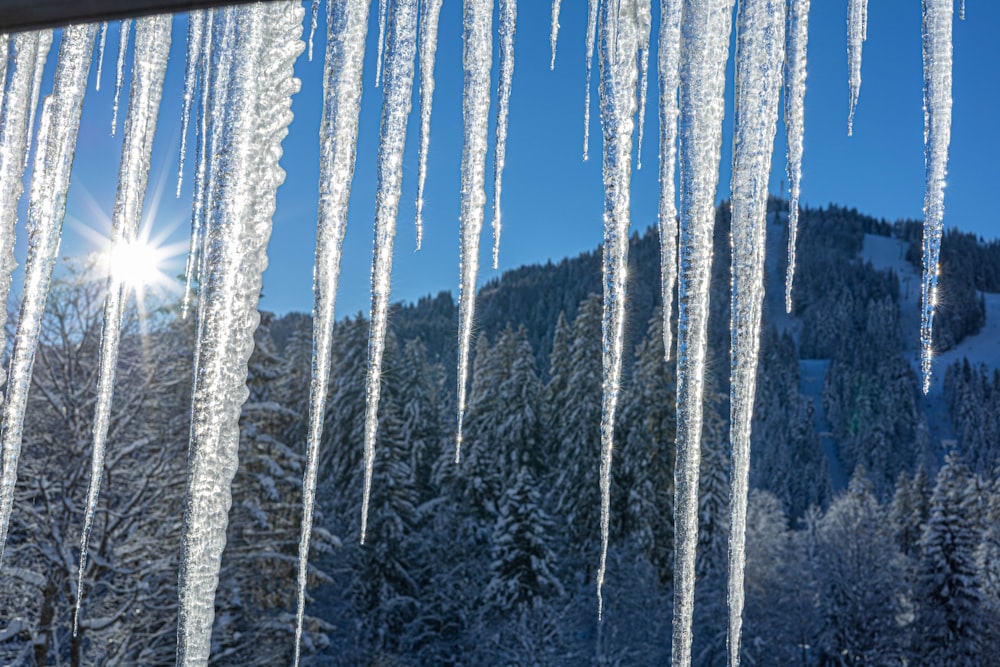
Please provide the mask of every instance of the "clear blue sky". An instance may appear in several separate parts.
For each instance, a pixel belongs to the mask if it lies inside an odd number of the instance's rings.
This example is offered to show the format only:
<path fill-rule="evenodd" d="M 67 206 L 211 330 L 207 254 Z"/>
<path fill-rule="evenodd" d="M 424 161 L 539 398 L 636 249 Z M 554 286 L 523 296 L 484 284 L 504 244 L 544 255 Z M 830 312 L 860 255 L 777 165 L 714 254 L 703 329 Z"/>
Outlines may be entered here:
<path fill-rule="evenodd" d="M 863 79 L 853 138 L 847 136 L 846 0 L 817 0 L 811 10 L 803 192 L 804 205 L 844 204 L 889 220 L 921 216 L 923 189 L 921 24 L 919 2 L 870 2 L 868 40 L 864 46 Z M 555 260 L 597 247 L 602 237 L 601 135 L 596 103 L 597 67 L 595 63 L 590 161 L 582 162 L 585 2 L 563 2 L 556 70 L 549 71 L 549 1 L 525 0 L 520 3 L 503 202 L 504 227 L 500 271 L 528 263 Z M 445 289 L 458 290 L 459 165 L 461 150 L 461 1 L 447 0 L 442 10 L 425 215 L 424 250 L 415 253 L 414 204 L 416 188 L 417 90 L 409 129 L 392 288 L 397 299 L 410 300 Z M 1000 2 L 969 2 L 967 21 L 955 23 L 954 116 L 945 223 L 989 237 L 999 236 L 993 205 L 1000 148 L 996 118 L 1000 52 Z M 311 310 L 318 171 L 318 130 L 321 105 L 325 24 L 321 15 L 314 60 L 299 59 L 297 74 L 304 85 L 292 103 L 295 119 L 285 145 L 286 184 L 280 189 L 261 308 L 278 312 Z M 109 136 L 118 28 L 110 29 L 100 92 L 88 91 L 69 200 L 62 254 L 71 256 L 93 246 L 81 228 L 106 229 L 116 186 L 120 141 Z M 380 89 L 374 86 L 377 3 L 373 3 L 357 164 L 337 307 L 338 317 L 368 310 Z M 164 189 L 153 227 L 182 242 L 187 235 L 193 163 L 189 162 L 181 200 L 174 200 L 186 20 L 175 19 L 173 52 L 155 146 L 150 205 L 158 181 Z M 657 197 L 656 166 L 657 143 L 656 78 L 650 84 L 642 169 L 633 175 L 633 227 L 640 230 L 655 223 Z M 491 208 L 488 202 L 480 281 L 499 275 L 489 268 Z M 784 177 L 784 126 L 780 126 L 772 191 Z M 727 197 L 730 124 L 726 121 L 720 197 Z M 175 274 L 183 271 L 183 256 L 169 268 Z M 654 1 L 654 60 L 658 4 Z"/>

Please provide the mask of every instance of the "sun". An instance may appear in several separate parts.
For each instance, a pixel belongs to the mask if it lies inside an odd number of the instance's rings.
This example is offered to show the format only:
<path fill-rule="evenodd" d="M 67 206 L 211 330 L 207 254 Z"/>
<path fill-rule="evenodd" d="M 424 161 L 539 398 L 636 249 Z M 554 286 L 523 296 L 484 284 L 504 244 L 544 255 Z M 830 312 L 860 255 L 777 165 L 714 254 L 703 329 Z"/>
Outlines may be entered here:
<path fill-rule="evenodd" d="M 140 237 L 121 244 L 109 250 L 108 267 L 112 278 L 116 281 L 122 283 L 130 290 L 137 290 L 160 284 L 165 278 L 162 270 L 166 255 L 162 248 L 148 239 Z"/>

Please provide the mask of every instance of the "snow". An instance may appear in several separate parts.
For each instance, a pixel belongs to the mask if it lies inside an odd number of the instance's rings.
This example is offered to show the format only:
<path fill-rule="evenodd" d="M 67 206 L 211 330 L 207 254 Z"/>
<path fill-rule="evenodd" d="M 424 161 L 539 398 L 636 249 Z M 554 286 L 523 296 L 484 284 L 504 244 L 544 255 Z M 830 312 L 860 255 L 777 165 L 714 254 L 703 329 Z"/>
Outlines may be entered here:
<path fill-rule="evenodd" d="M 716 193 L 721 152 L 725 78 L 733 4 L 732 0 L 713 0 L 705 2 L 685 1 L 683 14 L 680 83 L 679 163 L 680 167 L 680 240 L 677 375 L 677 414 L 675 484 L 675 524 L 674 615 L 671 665 L 687 667 L 691 661 L 696 549 L 698 538 L 698 494 L 709 296 Z"/>
<path fill-rule="evenodd" d="M 369 361 L 366 386 L 366 406 L 364 448 L 365 471 L 361 523 L 361 543 L 365 541 L 378 426 L 378 408 L 382 377 L 382 365 L 388 321 L 393 244 L 402 185 L 402 169 L 407 123 L 411 107 L 417 32 L 417 0 L 400 0 L 392 5 L 389 27 L 378 160 L 378 186 L 376 196 L 376 210 L 369 345 Z"/>
<path fill-rule="evenodd" d="M 741 0 L 737 21 L 736 70 L 735 100 L 736 104 L 732 185 L 732 349 L 730 391 L 732 456 L 730 545 L 728 594 L 730 607 L 728 642 L 730 667 L 739 667 L 744 596 L 746 520 L 749 479 L 751 424 L 755 395 L 764 289 L 764 266 L 766 242 L 768 182 L 775 138 L 785 39 L 784 0 Z"/>

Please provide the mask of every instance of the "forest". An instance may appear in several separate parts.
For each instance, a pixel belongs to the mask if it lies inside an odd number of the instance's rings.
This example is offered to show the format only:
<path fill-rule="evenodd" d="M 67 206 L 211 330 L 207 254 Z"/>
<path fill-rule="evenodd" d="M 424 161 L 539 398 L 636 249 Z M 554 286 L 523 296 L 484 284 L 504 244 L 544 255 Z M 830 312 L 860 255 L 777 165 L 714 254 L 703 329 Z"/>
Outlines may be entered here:
<path fill-rule="evenodd" d="M 658 236 L 650 229 L 630 239 L 628 362 L 617 424 L 609 566 L 603 620 L 597 618 L 601 365 L 600 249 L 554 264 L 518 268 L 486 284 L 478 294 L 476 341 L 461 464 L 454 464 L 456 305 L 449 292 L 392 307 L 386 356 L 367 543 L 359 544 L 368 321 L 361 313 L 336 324 L 312 551 L 304 662 L 317 665 L 668 665 L 672 592 L 675 369 L 662 352 Z M 865 261 L 865 246 L 877 237 L 897 243 L 906 262 L 920 263 L 920 223 L 879 220 L 833 204 L 802 210 L 794 313 L 783 313 L 784 254 L 771 252 L 753 432 L 743 652 L 747 665 L 977 665 L 1000 650 L 1000 375 L 997 360 L 966 358 L 941 369 L 940 412 L 929 408 L 915 372 L 916 331 L 904 324 L 907 289 L 897 274 Z M 12 526 L 0 574 L 0 663 L 16 665 L 172 665 L 176 652 L 177 578 L 186 477 L 195 326 L 171 300 L 126 321 L 103 486 L 82 590 L 77 583 L 79 540 L 88 482 L 104 282 L 85 259 L 68 262 L 50 296 L 32 381 Z M 261 315 L 241 419 L 240 457 L 215 609 L 212 665 L 288 664 L 293 653 L 296 573 L 313 325 L 308 314 Z M 718 207 L 701 482 L 694 662 L 706 666 L 725 662 L 729 447 L 729 210 Z M 986 296 L 1000 292 L 1000 244 L 952 230 L 943 237 L 941 282 L 947 294 L 934 328 L 939 353 L 958 348 L 986 324 Z M 784 201 L 773 199 L 768 228 L 775 249 L 784 248 Z M 73 634 L 73 607 L 81 602 L 79 631 Z"/>

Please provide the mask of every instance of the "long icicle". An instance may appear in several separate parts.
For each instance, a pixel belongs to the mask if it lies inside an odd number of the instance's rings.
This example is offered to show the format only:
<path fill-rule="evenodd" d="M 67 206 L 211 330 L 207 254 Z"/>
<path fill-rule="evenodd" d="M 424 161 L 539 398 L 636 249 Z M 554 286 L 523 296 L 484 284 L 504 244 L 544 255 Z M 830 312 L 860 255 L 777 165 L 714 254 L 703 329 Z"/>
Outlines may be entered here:
<path fill-rule="evenodd" d="M 299 661 L 305 607 L 305 592 L 308 576 L 308 560 L 318 472 L 319 449 L 322 436 L 331 360 L 336 297 L 351 186 L 354 174 L 361 98 L 365 43 L 368 25 L 369 3 L 365 0 L 327 2 L 327 40 L 324 73 L 324 99 L 320 133 L 320 198 L 314 276 L 313 340 L 306 469 L 303 484 L 303 513 L 299 550 L 295 664 Z"/>
<path fill-rule="evenodd" d="M 550 35 L 551 58 L 550 65 L 550 70 L 554 70 L 556 58 L 558 35 L 560 25 L 559 21 L 561 4 L 561 0 L 552 0 Z"/>
<path fill-rule="evenodd" d="M 102 75 L 104 58 L 108 27 L 108 22 L 101 22 L 101 25 L 98 52 L 97 69 L 95 79 L 95 90 L 99 92 Z"/>
<path fill-rule="evenodd" d="M 682 0 L 660 0 L 660 21 L 658 39 L 659 120 L 659 192 L 658 225 L 660 244 L 660 258 L 664 359 L 670 360 L 673 348 L 672 316 L 677 276 L 677 235 L 678 231 L 675 182 L 677 124 L 678 108 L 677 95 L 680 55 Z"/>
<path fill-rule="evenodd" d="M 585 52 L 586 57 L 585 74 L 584 128 L 583 155 L 583 161 L 589 160 L 589 144 L 590 122 L 592 67 L 596 40 L 598 9 L 600 0 L 588 0 L 588 19 Z"/>
<path fill-rule="evenodd" d="M 152 150 L 171 40 L 171 18 L 168 14 L 136 19 L 135 50 L 129 103 L 125 124 L 117 194 L 113 213 L 109 254 L 109 271 L 104 304 L 104 320 L 100 350 L 98 384 L 93 427 L 92 465 L 83 527 L 81 537 L 76 599 L 74 608 L 73 633 L 77 636 L 90 537 L 94 522 L 104 466 L 125 301 L 127 296 L 123 276 L 115 275 L 114 259 L 121 253 L 129 251 L 129 246 L 135 240 L 142 212 L 148 182 Z"/>
<path fill-rule="evenodd" d="M 725 68 L 727 62 L 733 0 L 684 0 L 679 98 L 680 239 L 677 380 L 677 413 L 675 487 L 675 545 L 672 665 L 682 667 L 690 666 L 695 576 L 695 559 L 698 536 L 698 492 L 709 301 L 716 195 L 720 163 L 724 106 Z"/>
<path fill-rule="evenodd" d="M 196 168 L 194 177 L 190 240 L 185 269 L 185 286 L 182 301 L 181 316 L 186 319 L 190 309 L 196 283 L 200 281 L 204 222 L 210 196 L 210 171 L 208 166 L 212 152 L 210 148 L 212 126 L 210 119 L 213 113 L 221 113 L 225 103 L 219 104 L 217 112 L 213 112 L 213 102 L 218 103 L 224 99 L 225 88 L 214 84 L 211 76 L 214 24 L 217 10 L 206 10 L 203 25 L 203 35 L 199 63 L 201 85 L 198 109 L 198 142 L 196 148 Z M 218 58 L 225 61 L 231 58 L 231 50 L 223 45 L 218 50 Z M 217 69 L 228 71 L 228 65 L 223 64 Z"/>
<path fill-rule="evenodd" d="M 848 11 L 848 54 L 849 76 L 849 96 L 848 136 L 853 135 L 853 123 L 861 85 L 862 48 L 867 35 L 867 0 L 849 0 Z"/>
<path fill-rule="evenodd" d="M 312 62 L 313 58 L 314 40 L 315 34 L 318 24 L 318 18 L 321 0 L 312 0 L 310 12 L 310 29 L 307 47 L 307 53 L 308 61 Z"/>
<path fill-rule="evenodd" d="M 9 63 L 4 62 L 10 72 L 3 100 L 3 116 L 0 122 L 0 303 L 6 303 L 10 292 L 13 272 L 16 266 L 13 250 L 16 236 L 16 225 L 19 201 L 23 193 L 23 177 L 30 144 L 29 138 L 30 134 L 29 123 L 31 91 L 40 39 L 40 32 L 26 32 L 13 35 L 13 53 Z M 0 312 L 0 331 L 4 330 L 7 318 L 7 311 L 4 307 Z"/>
<path fill-rule="evenodd" d="M 187 140 L 192 108 L 194 104 L 198 83 L 202 51 L 202 44 L 205 34 L 206 10 L 196 10 L 189 13 L 188 20 L 186 59 L 186 65 L 181 120 L 181 133 L 179 153 L 177 182 L 175 195 L 179 198 L 181 193 L 186 154 Z"/>
<path fill-rule="evenodd" d="M 119 48 L 117 61 L 116 74 L 116 80 L 113 103 L 111 130 L 111 135 L 114 136 L 117 130 L 117 124 L 120 96 L 124 80 L 124 73 L 126 61 L 128 42 L 132 23 L 132 19 L 123 19 L 120 23 Z"/>
<path fill-rule="evenodd" d="M 642 170 L 642 148 L 644 136 L 645 118 L 648 90 L 649 76 L 649 50 L 652 18 L 651 13 L 651 0 L 638 0 L 638 37 L 639 41 L 638 50 L 639 82 L 638 129 L 638 136 L 636 144 L 636 170 Z"/>
<path fill-rule="evenodd" d="M 499 63 L 498 100 L 496 129 L 496 140 L 494 148 L 494 182 L 493 205 L 493 243 L 492 266 L 494 270 L 498 268 L 501 231 L 501 203 L 502 183 L 505 161 L 509 112 L 509 102 L 512 86 L 514 62 L 514 41 L 516 30 L 517 0 L 499 0 L 499 16 L 500 20 L 499 33 L 500 40 Z"/>
<path fill-rule="evenodd" d="M 420 250 L 422 245 L 424 193 L 425 188 L 430 137 L 430 125 L 435 84 L 434 71 L 436 56 L 438 29 L 442 0 L 421 0 L 419 23 L 420 101 L 421 120 L 418 157 L 418 186 L 416 206 L 416 249 Z"/>
<path fill-rule="evenodd" d="M 751 428 L 755 395 L 764 289 L 764 270 L 768 190 L 782 81 L 785 37 L 785 0 L 740 0 L 737 21 L 735 92 L 735 122 L 731 187 L 732 253 L 731 381 L 730 389 L 732 461 L 728 596 L 729 602 L 729 667 L 739 666 L 744 592 L 745 555 Z"/>
<path fill-rule="evenodd" d="M 28 209 L 29 242 L 23 292 L 10 360 L 0 439 L 3 458 L 2 477 L 0 481 L 0 562 L 2 557 L 9 528 L 27 397 L 31 382 L 31 373 L 52 272 L 58 251 L 60 234 L 65 213 L 65 203 L 75 150 L 81 112 L 97 29 L 96 24 L 71 26 L 64 28 L 52 93 L 43 103 Z"/>
<path fill-rule="evenodd" d="M 943 230 L 944 194 L 951 129 L 952 107 L 952 47 L 953 3 L 949 0 L 923 0 L 923 61 L 924 79 L 925 161 L 926 177 L 924 205 L 921 341 L 922 390 L 926 394 L 930 388 L 933 354 L 933 320 L 937 303 L 940 248 Z"/>
<path fill-rule="evenodd" d="M 375 84 L 377 88 L 380 84 L 383 66 L 383 62 L 388 4 L 388 0 L 379 0 L 379 6 L 378 23 L 379 27 L 377 51 L 376 66 L 376 77 Z"/>
<path fill-rule="evenodd" d="M 304 10 L 299 2 L 275 2 L 245 6 L 227 10 L 236 22 L 236 38 L 225 124 L 226 149 L 214 165 L 224 169 L 219 177 L 220 198 L 209 230 L 207 273 L 202 294 L 203 326 L 199 327 L 198 351 L 189 455 L 189 476 L 180 571 L 177 664 L 182 665 L 205 665 L 209 658 L 216 591 L 231 502 L 231 483 L 237 467 L 240 413 L 248 392 L 246 385 L 247 363 L 254 346 L 253 334 L 259 322 L 258 301 L 277 189 L 286 176 L 279 164 L 282 143 L 292 119 L 291 98 L 300 86 L 294 75 L 294 62 L 305 46 L 302 33 Z"/>
<path fill-rule="evenodd" d="M 34 68 L 33 79 L 31 85 L 31 98 L 28 109 L 28 137 L 23 158 L 23 166 L 27 168 L 30 155 L 30 147 L 34 125 L 35 115 L 38 105 L 44 71 L 53 40 L 53 31 L 49 29 L 38 31 L 38 46 Z"/>
<path fill-rule="evenodd" d="M 604 212 L 602 354 L 603 376 L 600 480 L 601 502 L 601 554 L 596 580 L 599 620 L 603 612 L 603 588 L 606 571 L 610 518 L 610 488 L 616 409 L 619 395 L 624 336 L 626 281 L 630 220 L 630 194 L 632 141 L 639 70 L 638 57 L 642 42 L 642 22 L 640 4 L 646 4 L 646 0 L 622 0 L 618 3 L 603 2 L 600 20 L 600 102 L 603 137 Z"/>
<path fill-rule="evenodd" d="M 464 128 L 461 177 L 460 233 L 459 346 L 457 391 L 458 397 L 455 462 L 460 462 L 461 454 L 463 422 L 466 404 L 469 361 L 475 305 L 480 242 L 485 206 L 485 167 L 488 139 L 490 96 L 490 75 L 492 60 L 492 28 L 493 0 L 464 0 L 463 64 L 464 72 L 463 109 L 463 122 Z"/>
<path fill-rule="evenodd" d="M 361 524 L 361 543 L 365 541 L 378 426 L 378 409 L 382 377 L 382 365 L 387 327 L 393 245 L 402 183 L 402 166 L 407 122 L 410 115 L 416 46 L 418 0 L 392 0 L 388 21 L 388 37 L 378 158 L 374 254 L 372 272 L 372 302 L 370 319 L 369 358 L 366 387 L 366 410 L 364 440 L 365 469 Z"/>
<path fill-rule="evenodd" d="M 810 0 L 789 0 L 784 79 L 784 114 L 786 134 L 786 172 L 789 184 L 788 247 L 785 287 L 785 311 L 791 315 L 793 307 L 793 285 L 796 266 L 796 254 L 803 151 L 804 145 L 804 101 L 806 88 L 807 60 L 808 19 Z"/>

